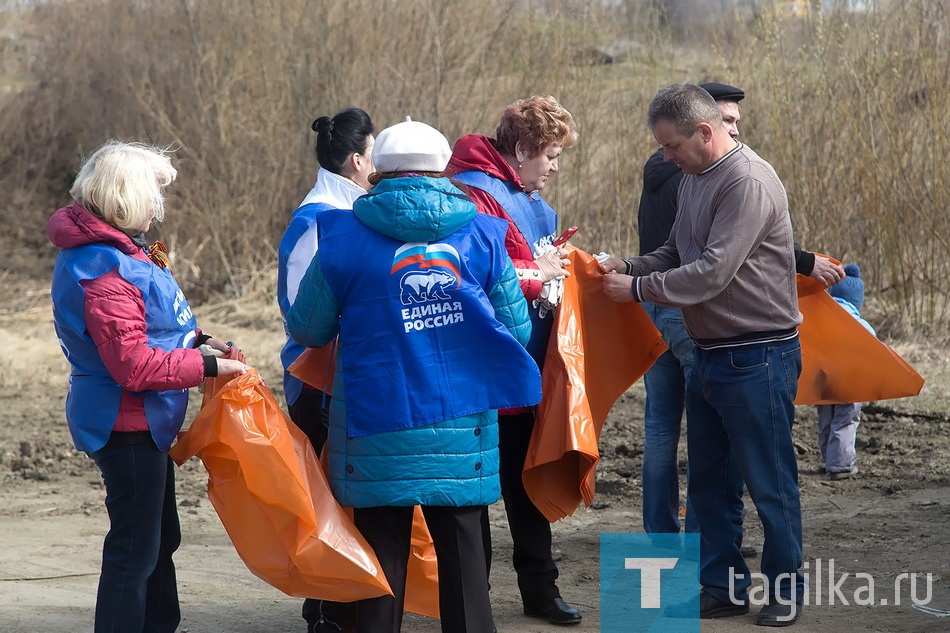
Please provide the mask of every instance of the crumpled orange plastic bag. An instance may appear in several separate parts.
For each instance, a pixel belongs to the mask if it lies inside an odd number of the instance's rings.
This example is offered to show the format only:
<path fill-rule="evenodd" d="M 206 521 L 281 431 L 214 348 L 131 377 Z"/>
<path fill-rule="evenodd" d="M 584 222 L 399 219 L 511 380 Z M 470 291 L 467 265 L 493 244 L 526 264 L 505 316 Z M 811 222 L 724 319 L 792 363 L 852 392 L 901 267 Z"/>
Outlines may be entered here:
<path fill-rule="evenodd" d="M 255 575 L 288 595 L 346 602 L 392 594 L 373 551 L 333 497 L 323 471 L 307 437 L 285 415 L 255 369 L 220 386 L 220 378 L 206 388 L 206 403 L 188 430 L 181 434 L 169 453 L 178 465 L 197 454 L 209 473 L 208 495 L 241 558 Z"/>
<path fill-rule="evenodd" d="M 288 368 L 290 374 L 312 387 L 332 395 L 332 390 L 335 370 L 336 340 L 320 348 L 306 348 Z"/>
<path fill-rule="evenodd" d="M 795 402 L 799 405 L 865 402 L 918 395 L 925 380 L 892 349 L 873 335 L 830 296 L 819 282 L 803 275 L 798 275 L 799 307 L 804 320 L 799 327 L 803 366 Z"/>
<path fill-rule="evenodd" d="M 437 619 L 439 618 L 438 582 L 437 560 L 433 543 L 420 507 L 415 507 L 411 537 L 411 551 L 407 569 L 406 592 L 404 606 L 405 610 Z M 336 342 L 317 348 L 307 348 L 287 369 L 292 375 L 313 387 L 332 395 L 332 390 L 335 368 Z M 352 511 L 347 509 L 348 516 L 352 517 Z"/>
<path fill-rule="evenodd" d="M 525 489 L 535 506 L 552 522 L 573 514 L 582 501 L 589 506 L 594 499 L 596 466 L 599 459 L 598 442 L 605 419 L 616 400 L 632 386 L 667 348 L 660 334 L 643 308 L 637 303 L 614 303 L 602 291 L 603 269 L 590 254 L 568 246 L 571 276 L 565 279 L 563 297 L 555 314 L 556 324 L 546 354 L 542 380 L 543 398 L 537 409 L 537 419 L 530 442 L 523 472 Z"/>
<path fill-rule="evenodd" d="M 434 545 L 422 512 L 421 506 L 415 506 L 414 511 L 411 538 L 411 551 L 407 568 L 406 592 L 404 604 L 404 610 L 436 619 L 440 619 L 437 560 Z"/>

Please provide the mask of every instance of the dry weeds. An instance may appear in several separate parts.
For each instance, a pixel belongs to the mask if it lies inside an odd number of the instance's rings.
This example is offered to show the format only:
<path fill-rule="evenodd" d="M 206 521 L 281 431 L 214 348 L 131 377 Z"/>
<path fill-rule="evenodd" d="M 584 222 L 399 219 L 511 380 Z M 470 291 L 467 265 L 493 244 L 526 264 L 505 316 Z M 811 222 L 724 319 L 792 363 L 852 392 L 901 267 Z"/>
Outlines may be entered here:
<path fill-rule="evenodd" d="M 49 213 L 62 202 L 82 156 L 111 136 L 174 145 L 182 177 L 174 187 L 169 216 L 157 233 L 173 250 L 176 272 L 194 303 L 245 298 L 275 265 L 275 248 L 291 211 L 311 183 L 316 170 L 309 121 L 352 104 L 365 108 L 381 129 L 408 114 L 441 128 L 451 140 L 471 131 L 491 134 L 504 104 L 532 93 L 554 93 L 577 117 L 581 134 L 579 144 L 564 155 L 561 174 L 545 193 L 567 224 L 579 224 L 578 247 L 633 254 L 642 164 L 655 145 L 643 122 L 647 103 L 657 88 L 675 80 L 721 80 L 745 87 L 743 138 L 775 166 L 789 190 L 797 239 L 806 247 L 863 265 L 872 320 L 890 335 L 943 333 L 947 326 L 950 217 L 945 211 L 950 193 L 948 78 L 947 16 L 950 0 L 877 1 L 871 13 L 813 12 L 803 19 L 719 9 L 686 30 L 662 21 L 649 2 L 591 3 L 578 0 L 321 0 L 317 1 L 189 0 L 65 0 L 10 3 L 0 22 L 0 57 L 3 61 L 0 178 L 7 195 L 2 208 L 7 270 L 18 276 L 47 277 L 54 254 L 42 230 Z"/>

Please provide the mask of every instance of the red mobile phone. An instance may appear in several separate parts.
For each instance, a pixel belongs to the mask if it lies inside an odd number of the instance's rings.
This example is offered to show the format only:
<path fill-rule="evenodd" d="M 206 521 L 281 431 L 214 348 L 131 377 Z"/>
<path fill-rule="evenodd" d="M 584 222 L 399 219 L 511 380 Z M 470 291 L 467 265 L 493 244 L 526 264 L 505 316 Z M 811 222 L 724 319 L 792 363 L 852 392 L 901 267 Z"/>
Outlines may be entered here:
<path fill-rule="evenodd" d="M 564 231 L 560 236 L 553 241 L 553 246 L 560 246 L 564 244 L 577 232 L 578 228 L 577 226 L 572 226 Z"/>

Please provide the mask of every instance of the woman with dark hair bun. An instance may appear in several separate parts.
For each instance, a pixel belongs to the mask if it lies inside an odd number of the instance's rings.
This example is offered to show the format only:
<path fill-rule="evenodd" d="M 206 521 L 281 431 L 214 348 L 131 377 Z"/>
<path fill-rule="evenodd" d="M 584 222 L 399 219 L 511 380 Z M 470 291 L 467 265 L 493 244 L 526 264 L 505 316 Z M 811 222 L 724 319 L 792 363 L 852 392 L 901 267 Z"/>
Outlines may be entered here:
<path fill-rule="evenodd" d="M 332 117 L 322 116 L 313 121 L 310 128 L 317 133 L 315 152 L 319 165 L 316 183 L 295 211 L 279 245 L 278 278 L 277 294 L 279 306 L 284 318 L 296 299 L 301 280 L 317 250 L 317 216 L 329 209 L 352 209 L 353 202 L 371 188 L 368 178 L 375 170 L 371 156 L 375 141 L 373 124 L 368 114 L 359 108 L 344 109 Z M 305 349 L 288 336 L 280 355 L 284 370 L 284 390 L 290 417 L 307 435 L 319 456 L 327 437 L 329 396 L 290 375 L 286 370 Z M 349 631 L 352 610 L 341 604 L 307 599 L 303 607 L 303 617 L 308 623 L 308 633 Z"/>
<path fill-rule="evenodd" d="M 350 177 L 347 173 L 348 163 L 354 154 L 369 159 L 373 143 L 373 126 L 368 114 L 360 108 L 348 108 L 331 117 L 321 116 L 314 121 L 311 127 L 318 135 L 315 148 L 317 158 L 321 167 L 334 174 Z M 356 183 L 362 185 L 358 178 L 352 178 Z"/>

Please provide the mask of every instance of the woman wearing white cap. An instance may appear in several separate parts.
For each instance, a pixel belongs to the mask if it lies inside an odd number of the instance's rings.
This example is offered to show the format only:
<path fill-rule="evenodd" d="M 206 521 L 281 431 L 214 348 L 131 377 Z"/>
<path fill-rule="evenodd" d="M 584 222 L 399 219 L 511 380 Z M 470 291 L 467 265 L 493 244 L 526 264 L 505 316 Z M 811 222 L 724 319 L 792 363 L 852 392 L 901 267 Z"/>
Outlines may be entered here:
<path fill-rule="evenodd" d="M 504 248 L 505 222 L 479 214 L 470 199 L 442 175 L 451 154 L 445 136 L 427 125 L 409 120 L 381 131 L 373 150 L 375 188 L 355 202 L 352 212 L 329 211 L 318 218 L 320 248 L 301 283 L 297 299 L 286 315 L 289 332 L 301 345 L 322 346 L 338 334 L 337 379 L 331 406 L 328 448 L 330 485 L 340 504 L 354 508 L 355 523 L 374 550 L 395 594 L 357 603 L 357 630 L 366 633 L 398 632 L 401 626 L 413 507 L 422 505 L 438 558 L 442 631 L 488 633 L 493 630 L 481 521 L 486 506 L 499 498 L 497 408 L 535 405 L 540 399 L 540 373 L 522 345 L 530 335 L 530 322 L 512 263 Z"/>

